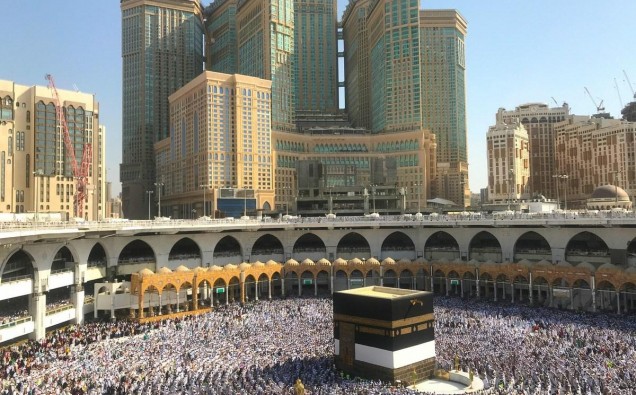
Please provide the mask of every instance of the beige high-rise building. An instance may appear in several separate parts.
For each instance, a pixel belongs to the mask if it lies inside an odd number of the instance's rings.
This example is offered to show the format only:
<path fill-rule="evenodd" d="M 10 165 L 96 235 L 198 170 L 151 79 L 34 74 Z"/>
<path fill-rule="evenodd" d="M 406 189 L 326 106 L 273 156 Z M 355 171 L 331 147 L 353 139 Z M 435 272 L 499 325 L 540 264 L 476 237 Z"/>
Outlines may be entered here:
<path fill-rule="evenodd" d="M 48 87 L 19 85 L 12 81 L 0 80 L 0 213 L 32 213 L 42 220 L 59 213 L 64 218 L 72 218 L 74 214 L 74 197 L 76 186 L 69 154 L 66 150 L 60 119 L 58 119 L 52 92 Z M 83 209 L 84 219 L 95 220 L 103 218 L 104 209 L 105 155 L 105 127 L 98 124 L 99 106 L 93 94 L 58 89 L 59 98 L 65 114 L 70 138 L 75 144 L 75 156 L 79 166 L 82 160 L 82 150 L 85 143 L 92 143 L 92 157 L 89 166 L 86 197 Z"/>
<path fill-rule="evenodd" d="M 155 150 L 159 179 L 157 188 L 149 192 L 153 200 L 161 204 L 161 215 L 176 218 L 191 218 L 227 210 L 216 205 L 225 202 L 222 190 L 239 190 L 243 202 L 248 213 L 253 215 L 254 209 L 262 208 L 268 211 L 274 204 L 274 179 L 272 149 L 271 112 L 271 81 L 237 74 L 228 74 L 206 71 L 170 96 L 170 120 L 171 136 L 155 144 Z"/>
<path fill-rule="evenodd" d="M 547 105 L 542 103 L 528 103 L 516 107 L 515 110 L 507 111 L 501 107 L 498 111 L 497 117 L 507 124 L 513 124 L 519 121 L 523 124 L 528 133 L 530 145 L 530 166 L 529 191 L 531 195 L 539 194 L 551 199 L 557 199 L 556 186 L 553 176 L 558 174 L 554 164 L 555 152 L 555 138 L 554 127 L 555 123 L 563 121 L 569 114 L 570 110 L 566 102 L 560 107 L 551 108 Z"/>
<path fill-rule="evenodd" d="M 634 143 L 636 134 L 636 123 L 622 120 L 608 119 L 583 116 L 570 116 L 564 121 L 554 125 L 556 143 L 555 154 L 555 172 L 569 177 L 559 183 L 560 199 L 567 198 L 568 208 L 586 208 L 586 201 L 597 187 L 605 185 L 616 185 L 624 190 L 632 197 L 636 191 L 636 147 Z"/>
<path fill-rule="evenodd" d="M 523 125 L 518 122 L 511 124 L 504 123 L 499 116 L 496 125 L 490 127 L 487 136 L 488 168 L 488 195 L 490 202 L 509 202 L 520 199 L 528 199 L 530 196 L 527 185 L 530 172 L 529 163 L 529 147 L 528 134 Z"/>

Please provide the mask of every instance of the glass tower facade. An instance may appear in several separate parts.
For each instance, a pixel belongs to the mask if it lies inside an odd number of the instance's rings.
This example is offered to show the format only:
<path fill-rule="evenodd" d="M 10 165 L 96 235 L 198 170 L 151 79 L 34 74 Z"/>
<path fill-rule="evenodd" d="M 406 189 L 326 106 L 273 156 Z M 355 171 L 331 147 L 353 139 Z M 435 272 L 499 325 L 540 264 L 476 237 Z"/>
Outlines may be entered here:
<path fill-rule="evenodd" d="M 437 149 L 437 174 L 434 191 L 435 196 L 445 198 L 463 206 L 469 204 L 467 136 L 465 78 L 466 63 L 465 58 L 465 39 L 467 23 L 456 10 L 420 10 L 420 38 L 422 50 L 421 76 L 422 92 L 422 126 L 430 130 L 436 135 Z"/>
<path fill-rule="evenodd" d="M 337 26 L 337 2 L 333 0 L 294 0 L 294 88 L 297 111 L 335 112 L 339 109 L 338 102 Z"/>
<path fill-rule="evenodd" d="M 269 2 L 264 2 L 253 0 L 240 0 L 238 4 L 237 18 L 238 32 L 238 74 L 272 80 L 272 130 L 293 131 L 294 127 L 294 111 L 295 107 L 293 67 L 294 55 L 294 0 L 273 0 Z"/>
<path fill-rule="evenodd" d="M 155 189 L 154 183 L 162 181 L 157 178 L 155 167 L 154 143 L 169 136 L 169 113 L 168 96 L 197 76 L 203 71 L 203 43 L 204 31 L 201 7 L 198 0 L 122 0 L 121 5 L 122 15 L 123 111 L 122 138 L 123 142 L 120 175 L 122 186 L 122 202 L 124 214 L 127 218 L 136 219 L 148 218 L 148 203 L 139 196 L 150 196 L 144 192 Z"/>
<path fill-rule="evenodd" d="M 205 8 L 206 50 L 206 70 L 230 74 L 238 73 L 237 42 L 237 21 L 236 17 L 237 9 L 237 0 L 220 0 L 213 3 Z"/>

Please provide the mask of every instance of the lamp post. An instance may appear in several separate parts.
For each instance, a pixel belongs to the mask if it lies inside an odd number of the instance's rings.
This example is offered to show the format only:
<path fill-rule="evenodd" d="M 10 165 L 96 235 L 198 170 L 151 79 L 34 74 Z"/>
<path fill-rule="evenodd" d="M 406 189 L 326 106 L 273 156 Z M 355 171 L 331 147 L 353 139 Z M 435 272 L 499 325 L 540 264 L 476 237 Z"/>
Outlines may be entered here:
<path fill-rule="evenodd" d="M 615 194 L 615 206 L 617 209 L 618 205 L 618 177 L 622 172 L 619 170 L 617 170 L 613 172 L 614 174 Z"/>
<path fill-rule="evenodd" d="M 568 183 L 569 175 L 563 174 L 559 177 L 564 180 L 565 180 L 564 202 L 564 209 L 567 213 L 567 199 L 568 187 Z"/>
<path fill-rule="evenodd" d="M 39 181 L 38 177 L 42 175 L 43 173 L 42 169 L 37 169 L 37 170 L 33 172 L 34 177 L 35 189 L 35 221 L 39 223 L 39 192 L 38 187 Z"/>
<path fill-rule="evenodd" d="M 161 212 L 161 191 L 164 184 L 163 182 L 155 182 L 154 184 L 158 189 L 158 216 L 161 217 L 162 217 Z"/>
<path fill-rule="evenodd" d="M 375 196 L 375 191 L 376 185 L 374 184 L 371 185 L 372 193 L 372 199 L 373 209 L 373 213 L 376 213 Z"/>
<path fill-rule="evenodd" d="M 569 179 L 569 175 L 565 174 L 558 174 L 551 176 L 556 179 L 556 185 L 557 201 L 558 209 L 560 209 L 559 190 L 559 186 L 560 180 L 566 180 L 566 186 L 564 200 L 564 208 L 566 212 L 567 210 L 567 186 L 568 188 L 567 180 Z"/>
<path fill-rule="evenodd" d="M 244 211 L 243 216 L 246 217 L 247 217 L 246 205 L 247 197 L 247 188 L 244 187 L 243 189 L 244 195 Z"/>
<path fill-rule="evenodd" d="M 203 184 L 202 183 L 199 187 L 203 189 L 203 217 L 207 216 L 206 215 L 206 189 L 210 186 Z"/>
<path fill-rule="evenodd" d="M 146 192 L 148 196 L 148 220 L 152 219 L 151 218 L 151 195 L 155 192 L 151 190 L 147 190 Z"/>
<path fill-rule="evenodd" d="M 556 186 L 557 204 L 557 209 L 560 209 L 559 191 L 559 185 L 558 178 L 559 180 L 559 176 L 558 174 L 556 175 L 552 175 L 552 178 L 555 178 L 556 182 Z"/>
<path fill-rule="evenodd" d="M 196 209 L 192 209 L 191 212 L 192 214 L 191 219 L 195 219 L 196 214 L 197 210 Z"/>
<path fill-rule="evenodd" d="M 508 179 L 509 185 L 509 192 L 508 211 L 512 210 L 511 209 L 511 204 L 513 192 L 514 184 L 514 169 L 512 168 L 510 169 L 509 170 L 509 175 Z"/>
<path fill-rule="evenodd" d="M 422 184 L 418 182 L 418 183 L 414 184 L 417 186 L 417 199 L 418 213 L 421 213 L 421 200 L 420 189 L 422 185 Z"/>

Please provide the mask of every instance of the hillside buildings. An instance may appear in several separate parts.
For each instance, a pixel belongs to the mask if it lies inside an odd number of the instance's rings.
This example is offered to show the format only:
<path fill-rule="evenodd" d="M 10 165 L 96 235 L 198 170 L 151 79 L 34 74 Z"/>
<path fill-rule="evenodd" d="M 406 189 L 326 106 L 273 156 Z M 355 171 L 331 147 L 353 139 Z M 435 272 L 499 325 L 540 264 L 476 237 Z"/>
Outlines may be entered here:
<path fill-rule="evenodd" d="M 74 217 L 74 199 L 76 183 L 61 129 L 61 121 L 57 115 L 53 94 L 47 86 L 24 86 L 11 81 L 0 80 L 0 135 L 6 137 L 0 140 L 0 213 L 11 214 L 31 213 L 27 218 L 43 220 L 52 217 L 66 219 Z M 84 219 L 95 220 L 104 218 L 105 202 L 105 127 L 99 124 L 99 105 L 93 94 L 58 89 L 59 99 L 64 112 L 70 138 L 76 148 L 74 153 L 78 164 L 82 162 L 83 146 L 87 143 L 92 144 L 92 156 L 89 163 L 86 198 L 82 208 Z"/>

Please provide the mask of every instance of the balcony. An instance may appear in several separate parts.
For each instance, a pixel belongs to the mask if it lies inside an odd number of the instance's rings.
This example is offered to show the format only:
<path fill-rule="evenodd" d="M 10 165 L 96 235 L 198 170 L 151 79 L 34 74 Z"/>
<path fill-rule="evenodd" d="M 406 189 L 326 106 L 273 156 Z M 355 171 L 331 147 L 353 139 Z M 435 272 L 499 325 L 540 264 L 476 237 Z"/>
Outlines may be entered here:
<path fill-rule="evenodd" d="M 31 317 L 26 317 L 4 324 L 0 325 L 0 343 L 1 343 L 32 333 L 34 330 L 34 323 Z"/>
<path fill-rule="evenodd" d="M 0 300 L 3 300 L 25 295 L 30 295 L 33 290 L 33 279 L 29 276 L 21 276 L 9 279 L 11 280 L 0 284 Z"/>

